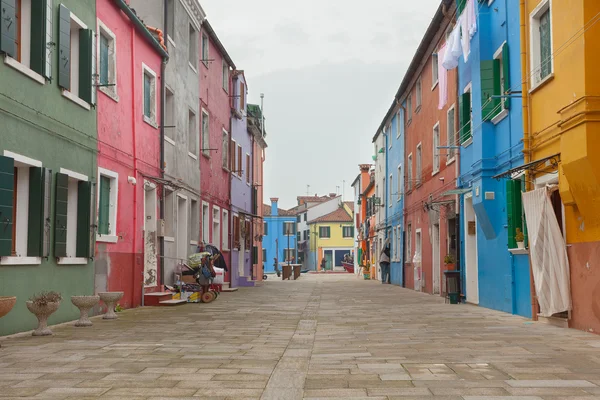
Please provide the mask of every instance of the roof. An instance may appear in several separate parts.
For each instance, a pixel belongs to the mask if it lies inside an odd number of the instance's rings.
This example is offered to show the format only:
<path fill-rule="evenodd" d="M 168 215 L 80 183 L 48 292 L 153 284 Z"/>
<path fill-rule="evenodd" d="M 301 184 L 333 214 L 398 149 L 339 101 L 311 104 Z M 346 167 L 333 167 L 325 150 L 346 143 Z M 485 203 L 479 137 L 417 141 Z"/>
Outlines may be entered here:
<path fill-rule="evenodd" d="M 263 218 L 265 218 L 271 216 L 272 208 L 270 205 L 263 204 Z M 286 216 L 295 217 L 295 213 L 292 211 L 286 210 L 279 208 L 278 211 L 278 216 Z"/>
<path fill-rule="evenodd" d="M 334 222 L 353 222 L 353 219 L 343 207 L 341 207 L 330 213 L 310 221 L 308 223 Z"/>
<path fill-rule="evenodd" d="M 352 201 L 345 201 L 344 203 L 346 206 L 352 210 L 354 209 L 354 202 Z"/>
<path fill-rule="evenodd" d="M 216 34 L 214 30 L 208 20 L 204 20 L 203 26 L 205 30 L 213 41 L 215 45 L 224 58 L 232 69 L 237 69 L 235 65 L 224 46 Z"/>
<path fill-rule="evenodd" d="M 297 199 L 298 203 L 307 203 L 311 202 L 322 203 L 332 199 L 335 198 L 340 197 L 336 195 L 337 196 L 331 197 L 330 195 L 326 195 L 322 196 L 314 195 L 316 196 L 298 196 Z"/>
<path fill-rule="evenodd" d="M 356 178 L 354 180 L 351 185 L 351 187 L 353 187 L 359 182 L 361 175 L 362 174 L 358 174 Z"/>

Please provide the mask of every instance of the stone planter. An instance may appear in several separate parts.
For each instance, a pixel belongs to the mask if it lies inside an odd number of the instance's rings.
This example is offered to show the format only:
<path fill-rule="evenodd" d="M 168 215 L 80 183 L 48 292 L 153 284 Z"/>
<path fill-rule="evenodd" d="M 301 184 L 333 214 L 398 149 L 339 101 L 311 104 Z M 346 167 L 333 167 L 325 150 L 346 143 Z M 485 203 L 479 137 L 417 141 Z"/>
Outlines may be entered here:
<path fill-rule="evenodd" d="M 117 315 L 114 311 L 115 303 L 121 299 L 124 295 L 124 292 L 100 292 L 98 294 L 101 300 L 105 303 L 107 307 L 107 311 L 103 318 L 108 320 L 117 319 Z"/>
<path fill-rule="evenodd" d="M 524 241 L 517 241 L 517 248 L 520 249 L 525 249 Z"/>
<path fill-rule="evenodd" d="M 11 311 L 14 306 L 16 302 L 16 297 L 0 296 L 0 318 L 1 318 L 6 315 Z"/>
<path fill-rule="evenodd" d="M 82 327 L 93 326 L 92 322 L 89 318 L 88 314 L 90 309 L 97 305 L 100 299 L 98 295 L 94 296 L 72 296 L 71 299 L 72 303 L 80 310 L 80 317 L 78 321 L 73 325 L 78 327 Z"/>
<path fill-rule="evenodd" d="M 60 302 L 51 302 L 44 305 L 38 305 L 31 301 L 27 301 L 26 304 L 28 310 L 36 316 L 38 320 L 38 326 L 36 330 L 32 333 L 32 336 L 44 336 L 53 335 L 53 333 L 48 327 L 47 323 L 48 317 L 56 311 L 60 307 Z"/>

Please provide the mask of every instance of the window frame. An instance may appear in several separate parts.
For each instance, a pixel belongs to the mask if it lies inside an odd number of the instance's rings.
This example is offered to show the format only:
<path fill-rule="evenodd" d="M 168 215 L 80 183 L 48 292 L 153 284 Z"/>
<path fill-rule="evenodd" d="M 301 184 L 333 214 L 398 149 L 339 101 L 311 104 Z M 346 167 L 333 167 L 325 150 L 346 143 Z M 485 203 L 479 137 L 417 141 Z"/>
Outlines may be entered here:
<path fill-rule="evenodd" d="M 294 226 L 295 228 L 295 222 L 285 221 L 283 221 L 284 226 L 283 227 L 283 232 L 284 236 L 295 236 L 295 232 Z M 291 230 L 288 228 L 290 225 L 291 223 L 292 228 Z"/>
<path fill-rule="evenodd" d="M 410 94 L 407 96 L 406 103 L 407 120 L 405 124 L 410 125 L 412 121 L 412 111 L 413 113 L 412 106 L 412 94 Z"/>
<path fill-rule="evenodd" d="M 506 96 L 506 92 L 511 88 L 506 88 L 506 82 L 508 81 L 504 75 L 505 70 L 504 65 L 503 48 L 507 43 L 505 40 L 495 52 L 493 56 L 493 60 L 498 60 L 500 65 L 499 71 L 500 89 L 499 96 Z M 491 122 L 495 125 L 501 121 L 508 116 L 509 112 L 507 105 L 508 101 L 506 97 L 500 97 L 500 101 L 499 103 L 501 106 L 500 110 L 492 119 L 491 117 Z"/>
<path fill-rule="evenodd" d="M 412 191 L 413 187 L 413 154 L 411 151 L 407 157 L 407 170 L 408 168 L 407 175 L 407 191 Z"/>
<path fill-rule="evenodd" d="M 201 42 L 202 50 L 201 48 L 202 54 L 202 62 L 208 70 L 209 66 L 209 61 L 208 63 L 210 48 L 210 41 L 208 35 L 204 32 L 202 32 L 202 44 Z"/>
<path fill-rule="evenodd" d="M 400 202 L 402 196 L 401 187 L 401 183 L 403 178 L 402 173 L 402 163 L 400 163 L 397 167 L 398 178 L 397 179 L 397 202 Z"/>
<path fill-rule="evenodd" d="M 343 226 L 342 227 L 342 238 L 346 239 L 353 238 L 353 226 L 349 225 L 345 225 Z M 350 230 L 350 234 L 348 235 L 346 235 L 346 229 L 348 229 Z"/>
<path fill-rule="evenodd" d="M 321 226 L 319 226 L 319 239 L 321 239 L 326 240 L 331 238 L 331 226 L 327 225 Z M 325 236 L 321 235 L 321 229 L 326 229 L 327 235 L 328 236 Z"/>
<path fill-rule="evenodd" d="M 413 263 L 412 262 L 412 257 L 411 259 L 412 249 L 412 223 L 409 222 L 407 225 L 407 232 L 406 243 L 407 243 L 406 247 L 405 260 L 405 264 Z"/>
<path fill-rule="evenodd" d="M 199 57 L 198 52 L 199 45 L 198 44 L 198 31 L 194 25 L 190 21 L 188 31 L 188 63 L 191 69 L 197 74 L 198 62 Z"/>
<path fill-rule="evenodd" d="M 389 208 L 392 208 L 393 202 L 393 174 L 390 174 L 389 177 L 389 181 L 387 187 L 389 191 Z"/>
<path fill-rule="evenodd" d="M 157 129 L 158 129 L 157 118 L 157 96 L 156 92 L 157 88 L 157 76 L 155 72 L 148 66 L 144 63 L 142 63 L 142 113 L 144 122 L 145 122 Z M 147 116 L 145 112 L 146 105 L 145 86 L 145 79 L 147 75 L 151 77 L 150 98 L 150 116 Z"/>
<path fill-rule="evenodd" d="M 419 77 L 416 82 L 415 86 L 416 96 L 416 101 L 415 114 L 419 113 L 420 110 L 422 105 L 422 76 L 419 76 Z"/>
<path fill-rule="evenodd" d="M 191 223 L 189 227 L 189 235 L 190 245 L 198 245 L 200 240 L 200 213 L 201 213 L 199 200 L 191 198 L 189 204 L 190 202 L 190 207 L 188 212 L 189 217 Z M 193 218 L 195 217 L 195 212 L 197 212 L 197 218 Z M 198 209 L 194 211 L 194 205 Z"/>
<path fill-rule="evenodd" d="M 541 0 L 534 10 L 529 15 L 529 37 L 531 49 L 530 54 L 530 61 L 531 69 L 530 74 L 531 80 L 529 92 L 532 92 L 554 77 L 554 71 L 555 63 L 553 58 L 554 50 L 554 37 L 552 28 L 554 25 L 552 19 L 553 15 L 552 8 L 552 0 Z M 540 31 L 541 17 L 547 12 L 549 13 L 550 23 L 550 73 L 544 77 L 539 76 L 542 70 L 541 39 Z"/>
<path fill-rule="evenodd" d="M 98 75 L 98 90 L 103 93 L 115 101 L 119 103 L 118 88 L 117 57 L 117 38 L 113 31 L 99 18 L 97 18 L 97 27 L 96 34 L 97 38 L 96 53 L 97 66 L 96 70 Z M 113 86 L 101 86 L 102 84 L 100 77 L 101 73 L 100 69 L 101 61 L 101 38 L 103 35 L 109 39 L 109 49 L 108 47 L 109 54 L 107 83 Z"/>
<path fill-rule="evenodd" d="M 422 142 L 419 142 L 416 147 L 416 172 L 415 187 L 418 187 L 422 185 L 423 160 Z"/>
<path fill-rule="evenodd" d="M 79 57 L 74 57 L 74 49 L 77 48 L 77 55 L 79 55 L 81 39 L 80 32 L 79 31 L 77 38 L 77 42 L 73 43 L 73 35 L 69 34 L 71 51 L 69 55 L 70 77 L 70 89 L 61 88 L 62 95 L 76 104 L 89 111 L 91 110 L 91 105 L 80 97 L 81 89 L 79 86 L 79 80 L 81 73 L 79 61 Z M 80 31 L 87 30 L 88 26 L 71 11 L 69 9 L 71 28 L 73 24 L 78 26 Z M 92 87 L 92 94 L 96 88 L 94 81 L 89 83 Z M 77 94 L 73 89 L 73 83 L 77 81 Z M 77 60 L 76 68 L 73 68 L 73 59 Z M 92 38 L 92 42 L 95 46 L 95 42 Z M 92 70 L 92 78 L 94 79 L 93 72 Z M 74 71 L 76 71 L 76 75 L 73 75 Z M 93 59 L 91 63 L 95 63 Z"/>
<path fill-rule="evenodd" d="M 473 99 L 472 82 L 469 82 L 465 87 L 463 91 L 463 94 L 470 93 L 470 118 L 469 122 L 471 129 L 470 131 L 471 133 L 470 137 L 464 143 L 460 143 L 461 146 L 466 148 L 467 147 L 473 143 L 473 138 L 474 134 L 473 127 Z M 462 126 L 459 126 L 459 132 L 462 131 Z M 459 140 L 460 142 L 460 138 L 459 136 Z"/>
<path fill-rule="evenodd" d="M 432 54 L 432 83 L 431 90 L 433 91 L 438 86 L 439 82 L 439 55 L 437 51 L 433 53 Z"/>
<path fill-rule="evenodd" d="M 230 146 L 229 133 L 226 129 L 222 128 L 222 149 L 221 147 L 222 155 L 222 167 L 224 170 L 229 172 L 230 158 L 229 160 L 230 154 Z"/>
<path fill-rule="evenodd" d="M 229 238 L 229 210 L 228 210 L 224 208 L 220 211 L 222 211 L 221 226 L 222 236 L 221 234 L 222 245 L 222 249 L 226 251 L 230 250 L 229 243 L 230 243 Z"/>
<path fill-rule="evenodd" d="M 175 141 L 167 132 L 168 129 L 173 129 L 176 133 L 176 101 L 175 92 L 167 85 L 165 85 L 165 119 L 164 123 L 165 127 L 165 133 L 164 137 L 167 142 L 175 146 Z M 166 100 L 168 99 L 172 99 L 172 102 Z M 172 105 L 172 112 L 169 111 Z M 171 113 L 170 117 L 172 118 L 168 118 Z"/>
<path fill-rule="evenodd" d="M 96 205 L 96 224 L 98 228 L 96 231 L 96 242 L 113 243 L 118 243 L 118 238 L 117 234 L 118 230 L 117 223 L 118 225 L 118 197 L 119 175 L 118 173 L 98 166 L 98 173 L 96 193 L 97 198 Z M 110 179 L 110 190 L 109 213 L 108 220 L 109 218 L 109 232 L 107 235 L 99 233 L 100 209 L 101 177 L 103 176 Z"/>
<path fill-rule="evenodd" d="M 165 187 L 165 193 L 164 191 L 165 201 L 165 215 L 164 222 L 165 220 L 164 240 L 167 242 L 175 242 L 175 207 L 176 193 L 174 189 L 169 187 Z M 170 200 L 170 207 L 167 206 Z M 167 226 L 170 222 L 171 226 Z"/>
<path fill-rule="evenodd" d="M 200 152 L 204 157 L 208 158 L 212 157 L 210 155 L 210 113 L 202 106 L 201 112 L 202 116 L 201 125 L 202 132 L 201 139 L 201 147 Z M 205 123 L 206 120 L 206 124 Z M 206 125 L 206 129 L 205 126 Z"/>
<path fill-rule="evenodd" d="M 441 146 L 441 128 L 439 120 L 432 128 L 433 156 L 432 163 L 433 167 L 432 176 L 434 176 L 440 172 L 441 164 L 441 156 L 440 151 L 438 147 Z M 437 132 L 437 139 L 436 138 L 436 130 Z M 436 165 L 437 162 L 437 167 Z"/>
<path fill-rule="evenodd" d="M 196 113 L 193 109 L 189 108 L 188 111 L 188 128 L 187 132 L 188 146 L 188 156 L 196 160 L 198 159 L 198 146 L 197 135 L 198 131 L 197 124 L 197 117 Z M 192 143 L 194 147 L 193 149 L 191 147 Z M 193 144 L 192 142 L 192 137 L 193 139 Z M 190 151 L 191 149 L 195 151 Z"/>
<path fill-rule="evenodd" d="M 210 206 L 208 202 L 202 200 L 201 207 L 202 229 L 201 241 L 205 244 L 210 244 L 210 225 L 212 220 Z M 205 216 L 205 210 L 207 211 Z"/>
<path fill-rule="evenodd" d="M 212 232 L 211 238 L 212 242 L 211 243 L 219 248 L 222 248 L 222 243 L 221 230 L 222 228 L 221 223 L 222 219 L 221 208 L 217 206 L 213 205 L 211 212 L 211 220 Z M 215 235 L 215 226 L 218 226 L 218 230 Z M 218 236 L 218 243 L 217 243 L 214 236 Z M 217 221 L 215 221 L 215 216 L 217 216 Z"/>

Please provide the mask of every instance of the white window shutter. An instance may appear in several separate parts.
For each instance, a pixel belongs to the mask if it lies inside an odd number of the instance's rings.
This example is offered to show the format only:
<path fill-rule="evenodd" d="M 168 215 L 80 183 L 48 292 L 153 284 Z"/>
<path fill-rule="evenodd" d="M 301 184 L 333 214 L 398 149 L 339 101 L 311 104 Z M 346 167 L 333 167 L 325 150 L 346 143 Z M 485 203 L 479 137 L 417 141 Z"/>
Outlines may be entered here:
<path fill-rule="evenodd" d="M 48 80 L 52 80 L 52 55 L 53 51 L 57 49 L 57 45 L 52 45 L 53 41 L 53 0 L 46 0 L 46 49 L 45 72 L 45 76 Z"/>

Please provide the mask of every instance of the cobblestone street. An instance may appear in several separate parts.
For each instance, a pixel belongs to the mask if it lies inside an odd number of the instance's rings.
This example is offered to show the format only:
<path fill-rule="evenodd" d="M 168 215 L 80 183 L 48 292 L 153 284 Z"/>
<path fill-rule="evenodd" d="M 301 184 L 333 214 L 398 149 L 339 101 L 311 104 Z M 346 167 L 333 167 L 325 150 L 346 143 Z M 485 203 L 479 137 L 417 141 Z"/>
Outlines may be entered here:
<path fill-rule="evenodd" d="M 55 336 L 42 338 L 23 335 L 0 340 L 0 398 L 65 399 L 324 399 L 332 398 L 355 399 L 519 400 L 600 399 L 600 336 L 578 331 L 558 328 L 474 306 L 445 304 L 443 299 L 375 282 L 358 280 L 350 275 L 304 276 L 298 281 L 274 281 L 272 277 L 262 286 L 223 294 L 212 304 L 189 304 L 180 307 L 146 308 L 121 312 L 117 321 L 104 321 L 96 317 L 92 328 L 75 328 L 70 324 L 54 327 Z M 62 307 L 71 307 L 64 299 Z"/>

